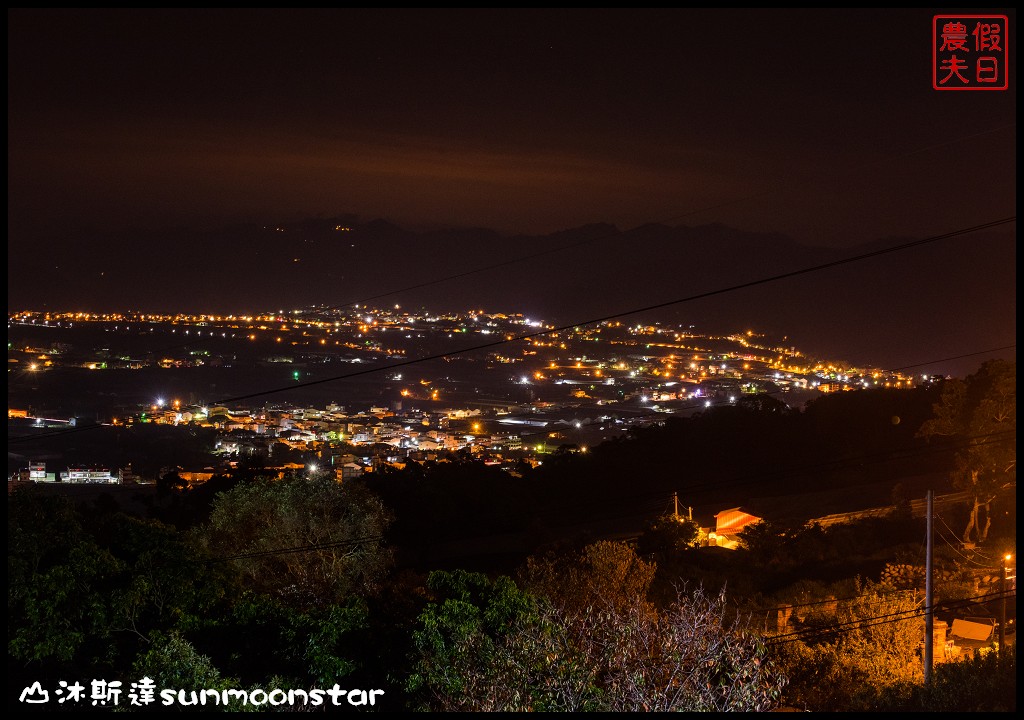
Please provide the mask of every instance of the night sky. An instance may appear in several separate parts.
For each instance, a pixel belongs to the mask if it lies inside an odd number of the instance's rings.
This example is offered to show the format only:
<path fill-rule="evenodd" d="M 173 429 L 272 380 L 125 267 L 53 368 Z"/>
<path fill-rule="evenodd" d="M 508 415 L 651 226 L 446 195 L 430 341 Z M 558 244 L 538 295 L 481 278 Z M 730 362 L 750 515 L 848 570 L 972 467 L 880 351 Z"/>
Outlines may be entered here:
<path fill-rule="evenodd" d="M 104 253 L 103 232 L 138 230 L 132 257 L 142 278 L 156 256 L 146 232 L 155 227 L 213 228 L 230 223 L 276 223 L 351 213 L 418 231 L 442 228 L 490 228 L 500 233 L 478 249 L 477 264 L 510 257 L 501 236 L 547 234 L 599 222 L 625 230 L 649 223 L 695 226 L 719 224 L 745 231 L 785 235 L 803 245 L 845 249 L 889 238 L 928 237 L 1012 216 L 1016 213 L 1015 12 L 1004 9 L 977 10 L 1009 15 L 1009 90 L 943 93 L 932 89 L 931 16 L 949 9 L 789 10 L 67 10 L 9 9 L 9 279 L 32 271 L 34 283 L 47 285 L 47 306 L 61 308 L 62 277 L 34 261 L 95 238 L 94 254 Z M 986 337 L 944 338 L 943 348 L 910 348 L 898 358 L 923 360 L 1014 343 L 1015 297 L 986 298 Z M 34 296 L 9 290 L 9 309 L 27 309 Z M 236 310 L 252 310 L 257 300 L 235 290 Z M 969 327 L 972 315 L 964 312 L 944 327 Z M 623 308 L 649 301 L 623 295 Z M 985 252 L 961 239 L 963 253 Z M 86 308 L 80 293 L 65 301 Z"/>

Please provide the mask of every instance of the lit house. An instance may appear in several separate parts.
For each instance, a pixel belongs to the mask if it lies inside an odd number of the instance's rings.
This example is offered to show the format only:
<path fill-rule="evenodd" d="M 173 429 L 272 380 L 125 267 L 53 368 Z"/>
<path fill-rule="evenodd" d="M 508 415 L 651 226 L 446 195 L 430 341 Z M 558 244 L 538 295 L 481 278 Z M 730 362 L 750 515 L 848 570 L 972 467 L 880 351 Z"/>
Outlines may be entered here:
<path fill-rule="evenodd" d="M 715 530 L 708 533 L 708 544 L 735 550 L 739 545 L 739 536 L 745 528 L 755 523 L 762 522 L 763 518 L 751 514 L 740 507 L 721 511 L 715 515 L 716 525 Z"/>

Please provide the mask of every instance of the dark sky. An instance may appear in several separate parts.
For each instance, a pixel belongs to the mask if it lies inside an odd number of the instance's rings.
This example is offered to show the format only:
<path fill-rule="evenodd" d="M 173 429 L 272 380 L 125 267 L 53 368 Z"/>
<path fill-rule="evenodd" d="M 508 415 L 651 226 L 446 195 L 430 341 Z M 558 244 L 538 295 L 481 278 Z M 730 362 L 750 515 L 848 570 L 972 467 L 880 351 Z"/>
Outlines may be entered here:
<path fill-rule="evenodd" d="M 971 10 L 1009 15 L 1009 91 L 939 92 L 932 88 L 932 16 L 950 9 L 780 10 L 493 10 L 307 10 L 57 10 L 9 9 L 9 273 L 27 253 L 55 253 L 81 227 L 110 230 L 157 225 L 203 227 L 238 221 L 275 222 L 352 213 L 366 219 L 383 218 L 406 228 L 487 227 L 505 234 L 544 234 L 601 221 L 625 229 L 648 223 L 696 225 L 718 223 L 743 230 L 786 234 L 801 244 L 844 247 L 891 237 L 927 237 L 1016 214 L 1015 12 L 1005 9 Z M 140 240 L 137 259 L 144 268 L 148 248 Z"/>
<path fill-rule="evenodd" d="M 689 223 L 720 222 L 750 230 L 776 230 L 813 244 L 845 244 L 887 235 L 928 234 L 1013 214 L 1015 183 L 1015 81 L 1007 92 L 936 92 L 931 85 L 931 10 L 910 10 L 68 10 L 9 10 L 9 209 L 14 230 L 35 226 L 212 221 L 353 212 L 406 225 L 485 226 L 504 232 L 547 233 L 595 221 L 624 227 L 682 217 Z"/>

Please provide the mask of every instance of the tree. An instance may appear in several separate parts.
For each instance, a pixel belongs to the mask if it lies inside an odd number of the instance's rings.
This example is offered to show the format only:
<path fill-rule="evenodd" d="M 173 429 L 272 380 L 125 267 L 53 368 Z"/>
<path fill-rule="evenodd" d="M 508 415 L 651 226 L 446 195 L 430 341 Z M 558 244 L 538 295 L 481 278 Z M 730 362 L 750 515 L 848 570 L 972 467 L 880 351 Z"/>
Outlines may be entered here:
<path fill-rule="evenodd" d="M 430 573 L 427 583 L 434 599 L 421 614 L 412 638 L 416 659 L 406 685 L 418 709 L 432 711 L 580 711 L 600 709 L 597 690 L 580 654 L 568 644 L 568 635 L 550 606 L 519 588 L 509 577 L 501 576 L 492 581 L 482 574 L 457 570 Z"/>
<path fill-rule="evenodd" d="M 913 593 L 895 590 L 891 586 L 856 580 L 852 597 L 803 604 L 794 615 L 793 629 L 783 630 L 778 637 L 767 641 L 773 657 L 781 664 L 790 680 L 786 695 L 787 704 L 820 712 L 855 711 L 878 711 L 883 697 L 923 680 L 923 665 L 916 652 L 923 635 L 924 626 L 919 598 Z"/>
<path fill-rule="evenodd" d="M 376 496 L 355 480 L 340 484 L 328 476 L 263 479 L 237 486 L 216 496 L 208 523 L 197 530 L 196 538 L 212 555 L 233 565 L 253 590 L 269 593 L 300 606 L 341 601 L 350 595 L 374 592 L 392 564 L 392 554 L 382 537 L 391 519 Z"/>
<path fill-rule="evenodd" d="M 972 507 L 963 536 L 963 542 L 985 542 L 992 520 L 992 502 L 1003 487 L 1015 484 L 1015 452 L 1016 430 L 1015 394 L 1016 388 L 1015 361 L 992 360 L 983 364 L 978 371 L 964 380 L 954 379 L 945 382 L 939 401 L 934 405 L 932 417 L 921 426 L 917 436 L 927 438 L 939 436 L 955 438 L 961 445 L 955 456 L 952 477 L 955 487 L 970 494 Z"/>
<path fill-rule="evenodd" d="M 1016 659 L 1014 651 L 1003 655 L 995 651 L 982 654 L 976 654 L 956 662 L 942 663 L 935 667 L 933 681 L 928 685 L 919 685 L 914 687 L 908 700 L 898 696 L 893 703 L 893 711 L 921 712 L 1014 712 L 1016 708 Z"/>
<path fill-rule="evenodd" d="M 737 615 L 729 617 L 724 589 L 716 595 L 709 595 L 699 587 L 691 593 L 679 592 L 676 601 L 660 613 L 652 614 L 639 602 L 607 611 L 567 618 L 567 623 L 574 633 L 574 639 L 591 665 L 603 694 L 604 709 L 613 712 L 762 712 L 777 709 L 788 678 L 768 656 L 764 643 L 749 631 L 745 621 Z"/>
<path fill-rule="evenodd" d="M 55 663 L 71 663 L 77 660 L 84 645 L 106 634 L 110 619 L 110 605 L 99 589 L 123 571 L 123 565 L 84 531 L 79 516 L 71 502 L 63 497 L 42 494 L 34 486 L 15 491 L 8 499 L 8 656 L 25 664 L 35 663 L 37 668 Z"/>
<path fill-rule="evenodd" d="M 573 611 L 600 610 L 609 607 L 626 607 L 638 602 L 646 604 L 648 593 L 656 571 L 656 564 L 641 560 L 629 545 L 621 542 L 599 541 L 585 547 L 577 553 L 549 554 L 545 557 L 529 557 L 520 574 L 525 586 L 533 593 L 545 597 L 560 609 Z"/>
<path fill-rule="evenodd" d="M 790 535 L 789 529 L 785 527 L 782 523 L 764 520 L 749 524 L 739 533 L 739 542 L 741 547 L 752 554 L 758 562 L 765 566 L 783 563 L 787 558 L 785 547 Z"/>
<path fill-rule="evenodd" d="M 430 584 L 437 597 L 424 611 L 414 636 L 418 659 L 409 684 L 428 710 L 499 711 L 764 711 L 776 708 L 786 679 L 768 659 L 763 645 L 736 620 L 727 620 L 725 595 L 707 596 L 701 591 L 679 595 L 676 602 L 659 615 L 634 594 L 632 600 L 581 611 L 561 608 L 519 589 L 510 579 L 502 577 L 492 582 L 482 575 L 459 572 L 431 574 Z"/>
<path fill-rule="evenodd" d="M 82 513 L 63 496 L 47 495 L 33 487 L 14 492 L 8 501 L 8 656 L 40 679 L 62 674 L 120 672 L 159 635 L 198 628 L 220 612 L 235 587 L 228 583 L 222 565 L 207 565 L 172 527 L 154 520 L 143 520 L 120 513 Z"/>
<path fill-rule="evenodd" d="M 690 519 L 671 514 L 666 514 L 658 517 L 647 526 L 638 541 L 638 551 L 644 555 L 654 555 L 662 558 L 679 553 L 691 548 L 697 547 L 703 538 L 699 524 Z"/>
<path fill-rule="evenodd" d="M 196 557 L 195 551 L 173 527 L 155 520 L 144 520 L 121 513 L 115 513 L 95 523 L 94 535 L 101 544 L 119 563 L 122 570 L 105 588 L 110 634 L 123 634 L 135 644 L 146 644 L 151 633 L 174 629 L 189 630 L 203 625 L 209 616 L 219 611 L 237 588 L 223 566 L 206 563 Z"/>
<path fill-rule="evenodd" d="M 223 677 L 208 657 L 199 653 L 193 645 L 176 633 L 166 636 L 156 636 L 148 650 L 136 659 L 132 669 L 136 678 L 149 678 L 155 690 L 168 689 L 185 691 L 187 695 L 212 690 L 219 691 L 237 689 L 241 683 L 236 679 Z M 245 709 L 237 702 L 223 709 L 237 711 Z M 158 698 L 155 704 L 162 702 Z"/>
<path fill-rule="evenodd" d="M 736 407 L 746 409 L 750 411 L 764 413 L 774 413 L 782 415 L 788 415 L 794 412 L 787 403 L 765 392 L 761 392 L 753 395 L 743 395 L 736 403 Z"/>
<path fill-rule="evenodd" d="M 247 593 L 234 604 L 230 611 L 196 635 L 194 642 L 204 652 L 209 652 L 219 666 L 247 683 L 266 682 L 269 670 L 290 687 L 328 687 L 360 669 L 361 658 L 372 657 L 380 648 L 367 648 L 364 636 L 369 614 L 363 597 L 352 596 L 344 603 L 325 603 L 314 607 L 296 608 L 266 594 Z"/>

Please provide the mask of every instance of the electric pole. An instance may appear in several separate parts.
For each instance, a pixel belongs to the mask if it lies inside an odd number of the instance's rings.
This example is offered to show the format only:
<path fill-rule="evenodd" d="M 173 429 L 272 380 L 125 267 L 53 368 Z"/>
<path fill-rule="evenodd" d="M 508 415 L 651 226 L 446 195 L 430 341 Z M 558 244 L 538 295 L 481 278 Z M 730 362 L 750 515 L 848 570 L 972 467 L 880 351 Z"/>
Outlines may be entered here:
<path fill-rule="evenodd" d="M 1007 563 L 1011 560 L 1012 556 L 1008 554 L 1003 557 L 1000 570 L 1000 593 L 1001 597 L 1000 606 L 999 643 L 998 652 L 1001 659 L 1007 656 L 1005 649 L 1006 601 L 1007 593 Z"/>
<path fill-rule="evenodd" d="M 929 684 L 931 679 L 933 660 L 933 647 L 934 633 L 932 573 L 933 533 L 932 521 L 933 515 L 933 491 L 929 489 L 927 493 L 926 548 L 925 601 L 924 676 L 925 685 Z"/>

